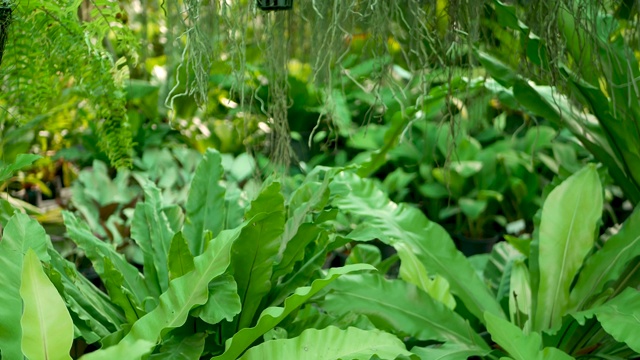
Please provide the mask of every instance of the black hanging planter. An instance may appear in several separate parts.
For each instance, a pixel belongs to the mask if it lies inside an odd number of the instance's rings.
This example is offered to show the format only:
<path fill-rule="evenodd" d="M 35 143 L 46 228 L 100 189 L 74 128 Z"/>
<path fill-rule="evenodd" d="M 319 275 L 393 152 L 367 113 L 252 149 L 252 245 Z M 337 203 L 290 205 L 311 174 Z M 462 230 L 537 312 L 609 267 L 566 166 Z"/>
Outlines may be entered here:
<path fill-rule="evenodd" d="M 8 30 L 11 20 L 12 8 L 3 4 L 0 7 L 0 65 L 2 61 L 4 51 L 4 47 L 8 36 Z"/>
<path fill-rule="evenodd" d="M 257 5 L 260 9 L 265 11 L 284 10 L 290 10 L 293 5 L 293 0 L 257 0 Z"/>

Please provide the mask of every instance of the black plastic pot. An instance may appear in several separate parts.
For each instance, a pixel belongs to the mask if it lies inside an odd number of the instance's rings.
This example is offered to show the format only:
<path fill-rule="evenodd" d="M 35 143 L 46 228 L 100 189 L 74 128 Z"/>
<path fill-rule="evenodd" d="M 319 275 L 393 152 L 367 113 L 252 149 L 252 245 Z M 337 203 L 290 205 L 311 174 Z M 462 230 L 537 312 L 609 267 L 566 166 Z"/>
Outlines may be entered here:
<path fill-rule="evenodd" d="M 456 240 L 456 244 L 458 248 L 464 255 L 468 257 L 474 255 L 482 254 L 491 252 L 494 245 L 500 240 L 501 236 L 498 234 L 494 236 L 489 238 L 479 239 L 468 238 L 462 234 L 455 234 L 454 239 Z"/>

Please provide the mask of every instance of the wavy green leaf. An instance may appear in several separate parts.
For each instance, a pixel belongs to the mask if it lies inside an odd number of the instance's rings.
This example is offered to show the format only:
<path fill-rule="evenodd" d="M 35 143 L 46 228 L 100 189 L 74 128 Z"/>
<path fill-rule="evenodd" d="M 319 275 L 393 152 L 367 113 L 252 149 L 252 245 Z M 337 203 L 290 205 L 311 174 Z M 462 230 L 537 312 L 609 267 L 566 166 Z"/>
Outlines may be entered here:
<path fill-rule="evenodd" d="M 321 307 L 330 313 L 339 314 L 350 312 L 366 315 L 379 329 L 400 334 L 407 334 L 419 340 L 431 340 L 456 343 L 464 345 L 469 349 L 482 350 L 489 349 L 479 335 L 475 333 L 466 320 L 452 310 L 417 288 L 413 285 L 400 280 L 388 280 L 378 274 L 345 276 L 335 281 L 330 287 L 330 291 L 320 303 Z"/>
<path fill-rule="evenodd" d="M 265 214 L 265 218 L 260 221 L 256 221 L 246 228 L 242 237 L 233 244 L 231 259 L 231 270 L 236 282 L 242 305 L 242 311 L 236 320 L 234 333 L 240 329 L 250 326 L 258 309 L 263 297 L 268 294 L 271 289 L 271 279 L 273 268 L 280 246 L 280 237 L 284 230 L 285 220 L 284 199 L 280 192 L 280 183 L 274 182 L 266 187 L 252 203 L 250 209 L 245 216 L 249 218 L 258 214 Z"/>
<path fill-rule="evenodd" d="M 159 189 L 150 180 L 140 177 L 139 180 L 143 187 L 145 195 L 145 202 L 136 204 L 134 215 L 131 226 L 131 237 L 141 249 L 143 254 L 144 277 L 149 291 L 158 296 L 168 288 L 169 279 L 168 260 L 168 254 L 174 234 L 170 227 L 169 221 L 163 210 L 162 197 Z"/>
<path fill-rule="evenodd" d="M 126 320 L 122 313 L 115 303 L 116 297 L 110 298 L 82 275 L 78 271 L 74 264 L 66 260 L 54 249 L 50 248 L 49 253 L 51 257 L 51 267 L 46 269 L 49 277 L 63 298 L 78 330 L 88 343 L 93 343 L 121 329 Z M 104 278 L 111 282 L 112 278 L 108 275 Z"/>
<path fill-rule="evenodd" d="M 268 331 L 272 329 L 290 314 L 299 308 L 312 297 L 342 275 L 355 271 L 374 270 L 375 268 L 367 264 L 356 264 L 342 267 L 329 269 L 325 278 L 313 281 L 310 286 L 298 288 L 293 295 L 289 296 L 284 302 L 284 307 L 270 307 L 263 310 L 255 326 L 250 328 L 244 328 L 237 333 L 225 343 L 225 352 L 221 355 L 213 358 L 212 360 L 235 360 L 255 341 Z"/>
<path fill-rule="evenodd" d="M 403 242 L 430 273 L 441 275 L 449 282 L 452 294 L 457 295 L 476 318 L 483 319 L 483 311 L 489 311 L 500 316 L 505 316 L 500 306 L 463 254 L 458 251 L 449 235 L 441 226 L 428 220 L 420 210 L 404 204 L 399 205 L 391 201 L 385 193 L 375 187 L 372 181 L 359 178 L 354 174 L 343 172 L 332 183 L 332 193 L 337 195 L 333 203 L 341 209 L 362 217 L 367 224 L 366 228 L 371 230 L 358 237 L 353 232 L 349 237 L 355 240 L 366 241 L 377 238 L 391 245 Z"/>
<path fill-rule="evenodd" d="M 603 201 L 601 184 L 595 165 L 589 165 L 563 182 L 550 193 L 543 206 L 539 231 L 539 254 L 538 259 L 540 275 L 534 319 L 534 330 L 557 330 L 561 325 L 562 319 L 569 307 L 569 291 L 572 282 L 587 255 L 592 249 L 594 243 L 596 227 L 602 213 Z"/>
<path fill-rule="evenodd" d="M 127 359 L 135 360 L 150 352 L 161 336 L 166 330 L 178 327 L 184 324 L 191 309 L 198 305 L 203 305 L 208 299 L 208 286 L 210 281 L 224 273 L 230 262 L 230 253 L 232 244 L 242 235 L 248 223 L 261 220 L 256 218 L 235 229 L 221 232 L 218 237 L 210 241 L 204 253 L 194 259 L 195 269 L 187 274 L 170 282 L 169 289 L 160 296 L 159 303 L 157 307 L 134 323 L 130 331 L 117 345 L 85 355 L 82 359 L 88 360 L 103 359 L 115 359 L 117 354 L 127 354 L 129 350 L 134 355 L 126 356 Z"/>
<path fill-rule="evenodd" d="M 22 303 L 20 299 L 20 290 L 24 256 L 28 249 L 35 249 L 41 260 L 47 261 L 50 257 L 46 252 L 46 248 L 49 241 L 43 228 L 34 220 L 22 213 L 16 213 L 9 221 L 4 230 L 0 245 L 0 285 L 0 305 L 0 349 L 4 358 L 11 359 L 22 359 L 23 355 L 20 347 L 22 334 L 22 329 L 18 326 L 22 312 Z"/>
<path fill-rule="evenodd" d="M 124 282 L 124 278 L 121 273 L 119 273 L 109 258 L 105 256 L 104 261 L 104 271 L 103 282 L 111 301 L 115 305 L 119 306 L 124 313 L 128 323 L 132 324 L 135 322 L 146 313 L 137 302 L 133 293 L 123 286 Z"/>
<path fill-rule="evenodd" d="M 397 243 L 395 247 L 400 260 L 400 278 L 409 283 L 414 285 L 431 296 L 435 300 L 440 302 L 451 309 L 455 309 L 456 305 L 455 299 L 451 293 L 449 283 L 442 276 L 438 275 L 431 277 L 424 266 L 405 244 L 401 243 Z"/>
<path fill-rule="evenodd" d="M 28 359 L 41 359 L 56 360 L 71 359 L 70 352 L 74 333 L 73 322 L 64 302 L 60 295 L 43 270 L 39 259 L 33 249 L 29 249 L 24 258 L 20 289 L 20 294 L 24 306 L 20 323 L 22 330 L 22 351 Z M 2 354 L 6 358 L 6 353 Z"/>
<path fill-rule="evenodd" d="M 580 323 L 584 323 L 584 318 L 590 318 L 596 316 L 605 331 L 618 341 L 626 343 L 635 353 L 640 353 L 640 337 L 637 336 L 640 334 L 640 291 L 632 288 L 627 288 L 622 293 L 606 303 L 595 308 L 574 314 L 574 316 Z"/>
<path fill-rule="evenodd" d="M 378 359 L 395 359 L 401 356 L 412 357 L 411 353 L 407 351 L 403 342 L 395 336 L 381 331 L 371 330 L 363 330 L 351 327 L 344 330 L 331 326 L 321 330 L 315 329 L 309 329 L 305 331 L 298 337 L 290 339 L 283 339 L 268 341 L 250 349 L 239 359 L 244 360 L 269 360 L 292 359 L 319 360 L 348 359 L 368 360 L 375 356 Z"/>
<path fill-rule="evenodd" d="M 169 251 L 168 258 L 168 264 L 169 276 L 172 280 L 181 276 L 193 270 L 194 268 L 194 263 L 193 256 L 190 251 L 186 240 L 182 234 L 182 232 L 177 232 L 173 237 Z"/>
<path fill-rule="evenodd" d="M 202 160 L 198 165 L 193 179 L 191 185 L 186 205 L 186 221 L 183 231 L 191 252 L 195 256 L 200 255 L 204 250 L 205 239 L 204 236 L 205 232 L 210 231 L 215 236 L 224 229 L 224 221 L 226 216 L 225 197 L 225 188 L 219 185 L 219 181 L 222 179 L 223 169 L 219 152 L 213 149 L 208 149 L 205 153 Z"/>
<path fill-rule="evenodd" d="M 242 309 L 242 304 L 237 292 L 237 284 L 232 275 L 221 275 L 209 283 L 209 298 L 205 305 L 195 310 L 193 315 L 200 317 L 204 321 L 210 324 L 216 324 L 225 319 L 230 322 L 233 320 L 234 316 L 240 313 Z"/>
<path fill-rule="evenodd" d="M 604 290 L 608 283 L 618 280 L 630 261 L 640 255 L 640 207 L 637 207 L 633 213 L 629 216 L 617 233 L 612 236 L 607 240 L 602 248 L 593 255 L 587 259 L 579 275 L 577 283 L 572 289 L 570 297 L 571 309 L 576 310 L 581 310 L 595 297 L 596 297 Z"/>
<path fill-rule="evenodd" d="M 136 267 L 132 265 L 120 254 L 111 246 L 95 237 L 85 223 L 76 218 L 76 216 L 69 212 L 63 212 L 64 222 L 70 238 L 85 252 L 86 256 L 90 259 L 95 270 L 100 277 L 104 276 L 105 271 L 104 258 L 109 258 L 115 268 L 121 273 L 124 278 L 124 285 L 135 297 L 137 303 L 142 305 L 149 294 L 143 278 Z"/>

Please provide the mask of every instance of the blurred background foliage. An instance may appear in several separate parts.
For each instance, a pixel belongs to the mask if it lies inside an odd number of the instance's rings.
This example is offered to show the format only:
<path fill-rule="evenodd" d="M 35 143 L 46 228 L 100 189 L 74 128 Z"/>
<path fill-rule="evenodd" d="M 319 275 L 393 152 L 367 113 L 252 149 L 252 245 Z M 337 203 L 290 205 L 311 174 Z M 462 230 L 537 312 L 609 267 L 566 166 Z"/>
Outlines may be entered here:
<path fill-rule="evenodd" d="M 141 194 L 135 175 L 142 174 L 157 183 L 169 203 L 182 204 L 197 158 L 210 146 L 225 154 L 240 189 L 275 171 L 292 175 L 291 182 L 318 166 L 359 166 L 359 175 L 372 178 L 395 201 L 410 202 L 458 238 L 493 242 L 505 235 L 529 236 L 548 184 L 564 179 L 588 162 L 601 162 L 600 174 L 606 185 L 608 225 L 620 223 L 640 198 L 640 134 L 638 2 L 601 0 L 507 1 L 489 0 L 470 3 L 458 0 L 396 2 L 372 0 L 324 1 L 295 1 L 291 11 L 262 12 L 254 1 L 180 0 L 104 0 L 2 1 L 2 8 L 12 9 L 0 74 L 0 160 L 5 164 L 13 163 L 22 152 L 43 155 L 30 170 L 11 177 L 2 190 L 35 205 L 40 197 L 80 211 L 100 237 L 118 243 L 126 236 L 127 211 Z M 63 189 L 74 194 L 71 201 L 59 200 Z M 91 190 L 94 184 L 105 184 L 98 194 Z"/>

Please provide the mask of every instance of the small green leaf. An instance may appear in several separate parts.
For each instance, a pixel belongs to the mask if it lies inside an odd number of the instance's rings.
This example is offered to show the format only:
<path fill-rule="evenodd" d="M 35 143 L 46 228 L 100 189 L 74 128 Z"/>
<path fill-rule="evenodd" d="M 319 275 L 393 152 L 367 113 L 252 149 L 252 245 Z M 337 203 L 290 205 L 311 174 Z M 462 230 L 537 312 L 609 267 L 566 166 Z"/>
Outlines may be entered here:
<path fill-rule="evenodd" d="M 210 324 L 216 324 L 225 319 L 229 322 L 233 320 L 234 316 L 240 313 L 242 309 L 242 305 L 237 292 L 237 285 L 232 275 L 222 275 L 215 279 L 209 283 L 209 298 L 206 304 L 196 310 L 193 315 L 200 317 L 204 321 Z"/>
<path fill-rule="evenodd" d="M 201 357 L 204 350 L 205 342 L 207 334 L 205 333 L 197 333 L 193 335 L 182 337 L 176 335 L 163 343 L 158 352 L 149 357 L 150 360 L 199 360 Z"/>
<path fill-rule="evenodd" d="M 381 254 L 380 249 L 376 246 L 368 244 L 357 244 L 351 251 L 344 264 L 351 264 L 364 263 L 376 266 L 381 262 Z"/>
<path fill-rule="evenodd" d="M 169 251 L 168 258 L 169 275 L 172 280 L 181 276 L 193 270 L 194 268 L 194 263 L 193 256 L 190 251 L 186 240 L 182 234 L 182 232 L 178 232 L 173 237 Z"/>
<path fill-rule="evenodd" d="M 32 154 L 18 154 L 15 161 L 7 166 L 0 169 L 0 184 L 4 183 L 8 179 L 13 175 L 13 173 L 32 164 L 32 163 L 41 158 L 41 156 Z"/>

